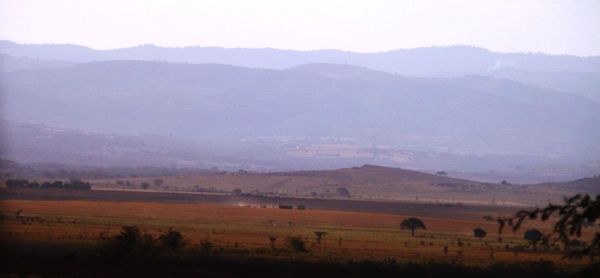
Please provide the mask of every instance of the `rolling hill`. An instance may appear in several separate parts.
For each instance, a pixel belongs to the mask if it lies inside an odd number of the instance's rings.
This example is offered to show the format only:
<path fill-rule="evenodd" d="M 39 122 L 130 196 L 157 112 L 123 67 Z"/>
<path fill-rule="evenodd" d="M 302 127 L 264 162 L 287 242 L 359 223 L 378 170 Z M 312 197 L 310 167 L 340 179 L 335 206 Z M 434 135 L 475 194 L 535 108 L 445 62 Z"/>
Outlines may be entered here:
<path fill-rule="evenodd" d="M 483 74 L 488 71 L 501 68 L 513 68 L 532 71 L 561 71 L 600 72 L 600 57 L 582 57 L 563 55 L 549 55 L 538 53 L 496 53 L 482 48 L 466 46 L 432 47 L 409 49 L 401 49 L 376 53 L 356 53 L 337 50 L 323 50 L 305 51 L 283 50 L 267 48 L 229 48 L 192 46 L 171 48 L 148 45 L 108 50 L 96 50 L 83 46 L 63 44 L 19 44 L 6 40 L 0 42 L 0 53 L 21 57 L 78 62 L 121 60 L 165 61 L 187 63 L 216 63 L 255 68 L 283 69 L 310 63 L 327 63 L 356 65 L 376 70 L 405 75 L 460 76 L 467 74 Z"/>
<path fill-rule="evenodd" d="M 4 114 L 8 120 L 37 123 L 111 133 L 134 134 L 166 134 L 210 142 L 235 142 L 257 138 L 331 138 L 369 144 L 390 144 L 409 149 L 422 150 L 437 150 L 465 154 L 516 153 L 537 155 L 598 154 L 596 142 L 600 140 L 600 104 L 578 96 L 488 77 L 472 76 L 460 78 L 410 78 L 353 68 L 357 74 L 341 78 L 323 74 L 323 67 L 305 67 L 301 70 L 263 70 L 213 64 L 200 65 L 134 61 L 112 61 L 80 64 L 59 69 L 27 70 L 4 73 L 1 83 L 6 109 Z"/>
<path fill-rule="evenodd" d="M 163 177 L 164 185 L 153 185 L 151 189 L 164 190 L 202 191 L 202 190 L 229 191 L 238 188 L 244 192 L 256 195 L 288 197 L 334 198 L 346 198 L 336 193 L 339 187 L 347 188 L 353 198 L 391 200 L 413 202 L 448 203 L 470 203 L 508 205 L 521 205 L 544 204 L 550 201 L 559 201 L 562 197 L 582 193 L 599 194 L 600 190 L 597 178 L 590 178 L 589 184 L 597 185 L 590 187 L 580 187 L 580 181 L 549 185 L 545 184 L 528 185 L 512 184 L 485 183 L 409 170 L 371 165 L 364 165 L 360 167 L 347 168 L 332 170 L 324 170 L 258 173 L 252 172 L 223 173 L 189 176 Z M 116 184 L 116 180 L 99 180 L 92 183 L 99 188 L 124 188 Z M 130 182 L 125 188 L 135 187 L 144 182 L 153 183 L 154 178 L 122 179 Z"/>

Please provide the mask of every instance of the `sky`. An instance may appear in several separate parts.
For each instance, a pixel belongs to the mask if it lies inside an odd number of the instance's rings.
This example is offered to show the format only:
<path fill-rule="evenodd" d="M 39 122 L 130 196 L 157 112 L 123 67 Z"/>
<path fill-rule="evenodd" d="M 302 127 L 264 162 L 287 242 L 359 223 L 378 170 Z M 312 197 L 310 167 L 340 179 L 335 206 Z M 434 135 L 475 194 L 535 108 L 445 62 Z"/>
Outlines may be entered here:
<path fill-rule="evenodd" d="M 112 49 L 147 44 L 170 47 L 179 46 L 262 47 L 303 50 L 326 49 L 338 49 L 357 52 L 377 52 L 403 48 L 457 45 L 473 45 L 501 52 L 536 52 L 585 56 L 600 55 L 600 0 L 472 0 L 359 1 L 347 0 L 294 1 L 278 0 L 206 0 L 132 1 L 124 0 L 0 0 L 0 38 L 21 43 L 69 43 L 87 46 L 97 49 Z"/>

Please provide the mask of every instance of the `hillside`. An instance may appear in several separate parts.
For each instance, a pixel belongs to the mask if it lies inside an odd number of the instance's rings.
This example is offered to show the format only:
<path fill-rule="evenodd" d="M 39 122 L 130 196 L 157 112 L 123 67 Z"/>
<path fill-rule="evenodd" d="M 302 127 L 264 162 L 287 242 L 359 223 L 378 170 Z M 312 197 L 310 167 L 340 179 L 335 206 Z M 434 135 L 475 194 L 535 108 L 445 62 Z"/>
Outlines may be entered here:
<path fill-rule="evenodd" d="M 560 200 L 564 196 L 569 196 L 578 193 L 599 193 L 598 188 L 584 188 L 573 186 L 555 186 L 484 183 L 409 170 L 370 165 L 332 170 L 260 173 L 246 172 L 211 174 L 195 176 L 163 177 L 162 185 L 152 185 L 150 189 L 155 190 L 200 191 L 222 191 L 229 192 L 237 188 L 246 193 L 268 196 L 321 198 L 345 198 L 337 193 L 338 188 L 343 187 L 349 190 L 352 198 L 392 200 L 414 202 L 452 203 L 454 202 L 506 205 L 523 205 L 544 204 L 550 201 Z M 137 189 L 142 182 L 153 184 L 154 178 L 131 178 L 119 180 L 129 182 L 129 185 L 119 185 L 116 180 L 99 180 L 92 183 L 97 188 L 122 188 Z"/>
<path fill-rule="evenodd" d="M 526 84 L 580 95 L 600 103 L 600 72 L 587 72 L 565 71 L 530 71 L 511 68 L 504 68 L 488 72 L 484 75 L 498 78 L 509 79 Z"/>
<path fill-rule="evenodd" d="M 483 74 L 490 70 L 507 67 L 533 71 L 565 71 L 600 72 L 600 57 L 586 57 L 550 55 L 529 53 L 497 53 L 481 48 L 466 46 L 430 47 L 394 50 L 376 53 L 357 53 L 334 50 L 299 51 L 264 48 L 227 48 L 194 46 L 173 48 L 146 45 L 110 50 L 95 50 L 84 46 L 52 44 L 19 44 L 8 41 L 0 41 L 0 52 L 17 57 L 29 57 L 43 59 L 83 62 L 115 60 L 134 60 L 163 61 L 189 63 L 217 63 L 256 68 L 283 69 L 310 63 L 327 63 L 356 65 L 386 72 L 407 75 L 461 76 L 465 74 Z"/>
<path fill-rule="evenodd" d="M 518 171 L 522 176 L 534 172 L 543 174 L 522 181 L 564 180 L 598 173 L 593 163 L 600 155 L 600 104 L 573 94 L 531 86 L 508 80 L 477 76 L 454 78 L 425 78 L 405 77 L 347 65 L 312 64 L 284 70 L 255 69 L 215 64 L 202 65 L 136 61 L 112 61 L 87 63 L 54 69 L 21 70 L 4 73 L 0 82 L 5 108 L 2 115 L 8 122 L 23 122 L 103 134 L 133 137 L 133 142 L 148 134 L 196 142 L 171 149 L 150 144 L 158 149 L 140 151 L 127 147 L 104 151 L 90 143 L 99 139 L 67 133 L 61 134 L 89 141 L 79 143 L 96 147 L 91 152 L 57 153 L 58 148 L 45 148 L 50 145 L 9 132 L 5 133 L 9 142 L 36 147 L 36 154 L 65 158 L 61 163 L 88 163 L 93 165 L 139 161 L 176 165 L 190 164 L 211 167 L 262 170 L 309 169 L 331 169 L 367 163 L 397 167 L 455 172 Z M 557 163 L 569 174 L 551 177 L 559 171 L 550 170 Z M 17 162 L 36 162 L 30 151 L 28 159 Z M 62 149 L 68 151 L 68 143 Z"/>
<path fill-rule="evenodd" d="M 59 68 L 69 66 L 76 63 L 70 62 L 57 60 L 41 59 L 25 57 L 19 57 L 19 58 L 4 54 L 0 53 L 0 73 L 11 71 L 21 70 L 28 69 L 48 69 Z"/>
<path fill-rule="evenodd" d="M 263 70 L 212 64 L 198 65 L 132 61 L 114 61 L 80 64 L 66 68 L 47 70 L 27 70 L 5 73 L 1 82 L 7 106 L 5 117 L 10 120 L 86 129 L 110 133 L 135 134 L 170 134 L 181 137 L 222 142 L 261 137 L 350 138 L 355 141 L 379 144 L 392 144 L 402 148 L 444 150 L 457 153 L 516 153 L 561 155 L 579 152 L 590 155 L 599 152 L 595 144 L 600 138 L 600 105 L 578 96 L 523 85 L 515 82 L 475 76 L 460 78 L 408 78 L 391 75 L 376 79 L 358 77 L 336 78 L 310 72 Z M 105 115 L 112 115 L 109 121 Z"/>
<path fill-rule="evenodd" d="M 588 192 L 594 194 L 600 194 L 600 176 L 597 175 L 593 177 L 582 178 L 577 180 L 565 182 L 544 183 L 533 185 L 534 187 L 542 189 L 552 188 L 553 189 L 573 191 L 582 192 Z"/>

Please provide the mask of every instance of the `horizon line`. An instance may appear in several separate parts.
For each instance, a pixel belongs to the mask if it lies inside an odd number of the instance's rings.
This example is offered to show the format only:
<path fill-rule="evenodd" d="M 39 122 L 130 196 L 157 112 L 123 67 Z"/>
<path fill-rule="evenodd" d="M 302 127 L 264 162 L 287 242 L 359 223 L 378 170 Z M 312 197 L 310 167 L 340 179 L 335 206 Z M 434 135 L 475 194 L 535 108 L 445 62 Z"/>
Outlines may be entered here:
<path fill-rule="evenodd" d="M 439 45 L 422 46 L 410 48 L 397 48 L 379 51 L 365 52 L 341 49 L 328 48 L 316 49 L 296 49 L 286 48 L 264 47 L 251 47 L 239 46 L 235 47 L 217 46 L 188 45 L 184 46 L 169 46 L 159 45 L 152 43 L 147 43 L 127 46 L 123 47 L 105 48 L 96 48 L 81 44 L 65 42 L 58 43 L 54 42 L 50 43 L 40 43 L 18 42 L 13 40 L 0 38 L 0 42 L 7 42 L 19 45 L 28 46 L 73 46 L 86 48 L 95 51 L 110 51 L 146 47 L 153 47 L 167 49 L 203 48 L 212 48 L 238 50 L 242 49 L 249 50 L 272 50 L 283 51 L 306 52 L 322 52 L 333 51 L 356 54 L 377 54 L 388 53 L 398 51 L 407 51 L 423 49 L 460 47 L 477 49 L 499 54 L 517 54 L 536 55 L 559 56 L 567 56 L 583 58 L 596 58 L 600 57 L 600 54 L 590 55 L 580 55 L 568 53 L 557 54 L 538 51 L 526 51 L 526 50 L 518 52 L 504 51 L 496 51 L 485 47 L 465 44 Z"/>

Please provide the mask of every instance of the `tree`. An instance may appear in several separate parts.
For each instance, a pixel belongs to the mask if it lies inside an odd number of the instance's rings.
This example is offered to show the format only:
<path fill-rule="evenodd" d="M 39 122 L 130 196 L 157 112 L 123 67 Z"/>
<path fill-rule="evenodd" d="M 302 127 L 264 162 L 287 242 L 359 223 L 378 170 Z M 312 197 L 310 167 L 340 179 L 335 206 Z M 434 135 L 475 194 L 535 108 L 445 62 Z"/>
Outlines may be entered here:
<path fill-rule="evenodd" d="M 240 195 L 242 192 L 242 190 L 238 188 L 232 190 L 232 195 Z"/>
<path fill-rule="evenodd" d="M 487 234 L 487 233 L 484 229 L 480 228 L 477 228 L 473 230 L 474 236 L 480 239 L 480 240 L 486 236 Z"/>
<path fill-rule="evenodd" d="M 406 219 L 402 221 L 400 225 L 401 229 L 407 229 L 411 230 L 411 236 L 414 236 L 414 233 L 416 229 L 426 229 L 426 227 L 423 221 L 417 218 L 413 217 Z"/>
<path fill-rule="evenodd" d="M 538 230 L 536 229 L 529 229 L 531 230 L 527 230 L 524 234 L 524 239 L 525 239 L 532 245 L 533 245 L 535 251 L 538 242 L 542 240 L 544 235 Z"/>
<path fill-rule="evenodd" d="M 494 218 L 489 216 L 484 217 L 488 220 L 497 221 L 499 225 L 499 233 L 501 234 L 505 226 L 511 226 L 513 231 L 517 231 L 525 220 L 541 219 L 543 221 L 548 221 L 553 216 L 558 216 L 551 232 L 543 236 L 542 240 L 547 242 L 551 240 L 554 242 L 561 241 L 565 246 L 574 238 L 580 238 L 582 234 L 582 229 L 592 227 L 600 216 L 600 194 L 593 198 L 588 194 L 578 194 L 572 197 L 564 199 L 564 204 L 560 205 L 550 204 L 543 208 L 538 208 L 531 210 L 521 210 L 514 215 L 509 217 Z M 575 250 L 569 250 L 565 255 L 566 258 L 577 259 L 587 256 L 593 259 L 600 255 L 600 232 L 596 232 L 590 244 Z"/>
<path fill-rule="evenodd" d="M 113 241 L 117 249 L 125 253 L 129 253 L 133 251 L 136 247 L 142 244 L 143 239 L 142 234 L 137 226 L 133 225 L 134 226 L 123 226 L 121 232 L 117 235 L 113 237 Z"/>
<path fill-rule="evenodd" d="M 347 197 L 351 196 L 350 195 L 350 193 L 348 189 L 344 187 L 340 187 L 336 189 L 336 191 L 337 195 Z"/>
<path fill-rule="evenodd" d="M 435 175 L 443 176 L 447 176 L 447 173 L 444 171 L 439 171 L 435 173 L 437 174 Z"/>
<path fill-rule="evenodd" d="M 141 189 L 146 190 L 150 187 L 150 184 L 145 182 L 144 182 L 142 183 L 141 184 Z"/>
<path fill-rule="evenodd" d="M 187 243 L 184 237 L 180 232 L 173 229 L 174 228 L 169 228 L 165 233 L 161 234 L 158 238 L 160 242 L 162 247 L 169 249 L 173 251 L 176 251 L 184 247 Z"/>
<path fill-rule="evenodd" d="M 107 255 L 114 256 L 114 255 L 127 256 L 145 256 L 152 255 L 156 249 L 156 239 L 150 234 L 141 232 L 137 226 L 133 225 L 134 226 L 123 226 L 120 233 L 108 239 L 105 243 L 105 251 L 108 251 Z"/>

